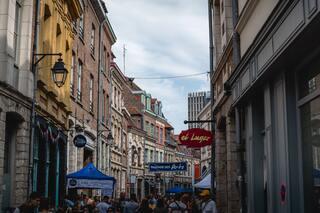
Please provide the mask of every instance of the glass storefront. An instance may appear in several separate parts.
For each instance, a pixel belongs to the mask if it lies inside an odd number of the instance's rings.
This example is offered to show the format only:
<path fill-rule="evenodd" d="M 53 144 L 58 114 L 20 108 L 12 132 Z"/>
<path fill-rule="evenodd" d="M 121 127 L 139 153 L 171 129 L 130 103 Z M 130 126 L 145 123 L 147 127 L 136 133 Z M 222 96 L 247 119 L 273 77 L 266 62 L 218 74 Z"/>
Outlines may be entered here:
<path fill-rule="evenodd" d="M 313 69 L 309 72 L 305 72 L 301 73 L 301 77 L 299 83 L 299 99 L 303 101 L 300 106 L 301 134 L 302 141 L 303 163 L 304 194 L 304 198 L 305 210 L 306 213 L 313 212 L 320 212 L 320 91 L 320 69 Z"/>

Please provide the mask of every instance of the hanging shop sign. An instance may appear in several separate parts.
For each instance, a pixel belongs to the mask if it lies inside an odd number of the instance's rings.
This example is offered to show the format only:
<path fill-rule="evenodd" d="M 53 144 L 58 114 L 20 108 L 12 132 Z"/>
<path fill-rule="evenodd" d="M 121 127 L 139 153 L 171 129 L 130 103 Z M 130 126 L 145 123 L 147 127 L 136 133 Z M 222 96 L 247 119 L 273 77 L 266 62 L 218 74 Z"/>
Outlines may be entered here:
<path fill-rule="evenodd" d="M 193 129 L 186 130 L 181 132 L 179 136 L 180 145 L 183 145 L 188 147 L 189 148 L 198 148 L 203 147 L 209 145 L 211 145 L 213 136 L 211 132 L 203 129 L 197 128 L 191 128 Z"/>
<path fill-rule="evenodd" d="M 84 147 L 87 143 L 87 140 L 85 136 L 80 134 L 78 135 L 76 135 L 73 140 L 74 145 L 79 148 L 80 148 Z"/>
<path fill-rule="evenodd" d="M 187 171 L 187 162 L 177 162 L 173 163 L 149 163 L 149 171 L 152 172 L 170 172 L 183 171 Z"/>

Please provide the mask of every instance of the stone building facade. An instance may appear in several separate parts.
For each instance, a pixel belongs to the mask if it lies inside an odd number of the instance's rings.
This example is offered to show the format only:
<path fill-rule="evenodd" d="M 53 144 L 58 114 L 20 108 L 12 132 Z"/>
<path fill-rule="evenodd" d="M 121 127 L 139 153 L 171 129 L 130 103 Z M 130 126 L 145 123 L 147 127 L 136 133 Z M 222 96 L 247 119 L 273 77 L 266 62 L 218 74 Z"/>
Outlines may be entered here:
<path fill-rule="evenodd" d="M 68 157 L 68 173 L 73 172 L 82 168 L 88 163 L 93 162 L 104 173 L 108 173 L 109 164 L 107 159 L 109 158 L 107 139 L 110 116 L 109 106 L 110 80 L 110 71 L 112 56 L 111 47 L 114 43 L 116 38 L 110 25 L 108 25 L 108 20 L 105 7 L 101 1 L 97 0 L 82 0 L 83 13 L 73 26 L 76 31 L 75 41 L 72 50 L 72 56 L 70 74 L 70 90 L 71 106 L 72 112 L 69 117 L 69 130 Z M 83 148 L 77 148 L 73 143 L 73 138 L 79 134 L 85 135 L 88 144 Z M 99 57 L 102 63 L 99 66 Z"/>
<path fill-rule="evenodd" d="M 276 0 L 260 1 L 250 1 L 241 0 L 232 2 L 232 44 L 227 43 L 221 59 L 231 63 L 231 69 L 227 69 L 227 63 L 222 63 L 218 60 L 215 70 L 212 74 L 213 83 L 215 88 L 223 87 L 222 91 L 215 93 L 214 111 L 217 119 L 216 128 L 216 159 L 217 181 L 217 205 L 222 212 L 260 212 L 265 213 L 290 212 L 316 212 L 320 211 L 319 202 L 319 127 L 318 123 L 319 105 L 319 54 L 320 42 L 311 38 L 319 37 L 320 10 L 319 1 L 313 0 L 280 1 Z M 222 79 L 219 87 L 219 74 Z M 219 69 L 227 71 L 219 73 Z"/>
<path fill-rule="evenodd" d="M 212 108 L 212 112 L 216 121 L 215 126 L 215 154 L 215 165 L 216 197 L 217 211 L 229 213 L 234 212 L 239 212 L 240 204 L 240 199 L 238 179 L 239 146 L 236 142 L 235 133 L 235 115 L 232 109 L 230 95 L 226 83 L 234 69 L 234 41 L 236 38 L 233 29 L 233 19 L 232 0 L 222 0 L 220 1 L 212 1 L 211 8 L 213 15 L 212 29 L 214 47 L 213 62 L 214 69 L 211 73 L 211 83 L 213 86 L 213 95 L 214 99 L 211 104 Z"/>
<path fill-rule="evenodd" d="M 114 139 L 114 143 L 111 147 L 111 164 L 110 162 L 111 170 L 111 175 L 117 179 L 117 186 L 115 191 L 115 195 L 119 198 L 120 192 L 126 192 L 127 180 L 127 158 L 124 156 L 127 156 L 128 150 L 127 151 L 128 135 L 127 127 L 129 120 L 129 113 L 125 107 L 123 98 L 124 96 L 124 88 L 126 84 L 127 78 L 123 74 L 115 62 L 112 62 L 111 67 L 112 82 L 111 85 L 112 89 L 111 98 L 112 98 L 111 105 L 111 131 L 113 134 Z"/>
<path fill-rule="evenodd" d="M 30 69 L 32 50 L 33 11 L 34 5 L 33 1 L 2 1 L 0 11 L 0 212 L 4 211 L 8 207 L 20 205 L 27 198 L 31 170 L 29 170 L 30 156 L 30 128 L 31 106 L 31 101 L 33 97 L 33 75 Z"/>
<path fill-rule="evenodd" d="M 66 183 L 65 178 L 67 165 L 66 163 L 67 152 L 66 148 L 67 144 L 67 136 L 65 131 L 68 129 L 68 117 L 71 111 L 70 92 L 70 76 L 68 75 L 64 85 L 59 88 L 52 79 L 50 68 L 51 69 L 59 56 L 52 56 L 48 55 L 37 65 L 37 81 L 36 102 L 37 100 L 35 131 L 33 143 L 33 154 L 32 191 L 37 191 L 43 196 L 50 199 L 50 203 L 56 207 L 60 204 L 65 193 Z M 37 52 L 48 54 L 53 53 L 60 53 L 67 70 L 71 69 L 72 50 L 71 50 L 75 36 L 72 25 L 73 22 L 78 19 L 82 11 L 81 5 L 78 0 L 66 1 L 57 1 L 46 0 L 40 1 L 39 18 L 39 39 Z"/>

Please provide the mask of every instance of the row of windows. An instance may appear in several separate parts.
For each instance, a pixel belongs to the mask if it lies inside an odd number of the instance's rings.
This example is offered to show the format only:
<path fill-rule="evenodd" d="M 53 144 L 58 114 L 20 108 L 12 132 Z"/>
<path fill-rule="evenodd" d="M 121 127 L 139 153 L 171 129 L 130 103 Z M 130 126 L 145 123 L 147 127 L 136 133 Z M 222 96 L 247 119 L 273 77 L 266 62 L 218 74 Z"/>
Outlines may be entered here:
<path fill-rule="evenodd" d="M 148 121 L 146 121 L 145 124 L 145 130 L 147 133 L 149 135 L 157 139 L 158 141 L 158 143 L 163 143 L 163 135 L 164 131 L 163 128 L 161 128 L 157 126 L 156 126 Z"/>
<path fill-rule="evenodd" d="M 70 76 L 70 92 L 71 96 L 74 96 L 77 102 L 81 103 L 83 99 L 83 89 L 89 89 L 88 90 L 89 105 L 87 106 L 89 110 L 89 112 L 93 113 L 94 111 L 94 99 L 93 101 L 94 93 L 94 85 L 95 81 L 94 77 L 91 73 L 90 75 L 89 82 L 89 87 L 87 88 L 83 88 L 82 84 L 84 79 L 83 78 L 83 63 L 79 58 L 78 60 L 78 64 L 76 64 L 76 57 L 74 53 L 72 53 L 71 63 Z M 103 105 L 102 106 L 102 122 L 106 122 L 106 119 L 107 107 L 109 103 L 109 97 L 106 93 L 104 89 L 103 91 L 102 100 Z M 77 80 L 77 85 L 75 85 L 75 77 Z"/>

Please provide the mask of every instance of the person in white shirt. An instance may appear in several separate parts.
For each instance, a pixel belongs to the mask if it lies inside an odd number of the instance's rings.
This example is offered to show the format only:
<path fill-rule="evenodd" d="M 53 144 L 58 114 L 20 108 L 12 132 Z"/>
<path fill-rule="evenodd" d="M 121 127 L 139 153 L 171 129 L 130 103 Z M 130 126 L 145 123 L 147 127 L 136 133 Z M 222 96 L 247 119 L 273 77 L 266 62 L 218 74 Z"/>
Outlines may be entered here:
<path fill-rule="evenodd" d="M 107 213 L 108 209 L 112 206 L 109 204 L 109 198 L 108 196 L 104 196 L 102 201 L 98 204 L 97 205 L 96 207 L 99 211 L 99 213 Z"/>
<path fill-rule="evenodd" d="M 210 198 L 210 194 L 209 190 L 205 189 L 207 190 L 204 190 L 199 194 L 203 201 L 201 205 L 201 207 L 202 213 L 217 213 L 216 207 L 216 203 Z"/>

